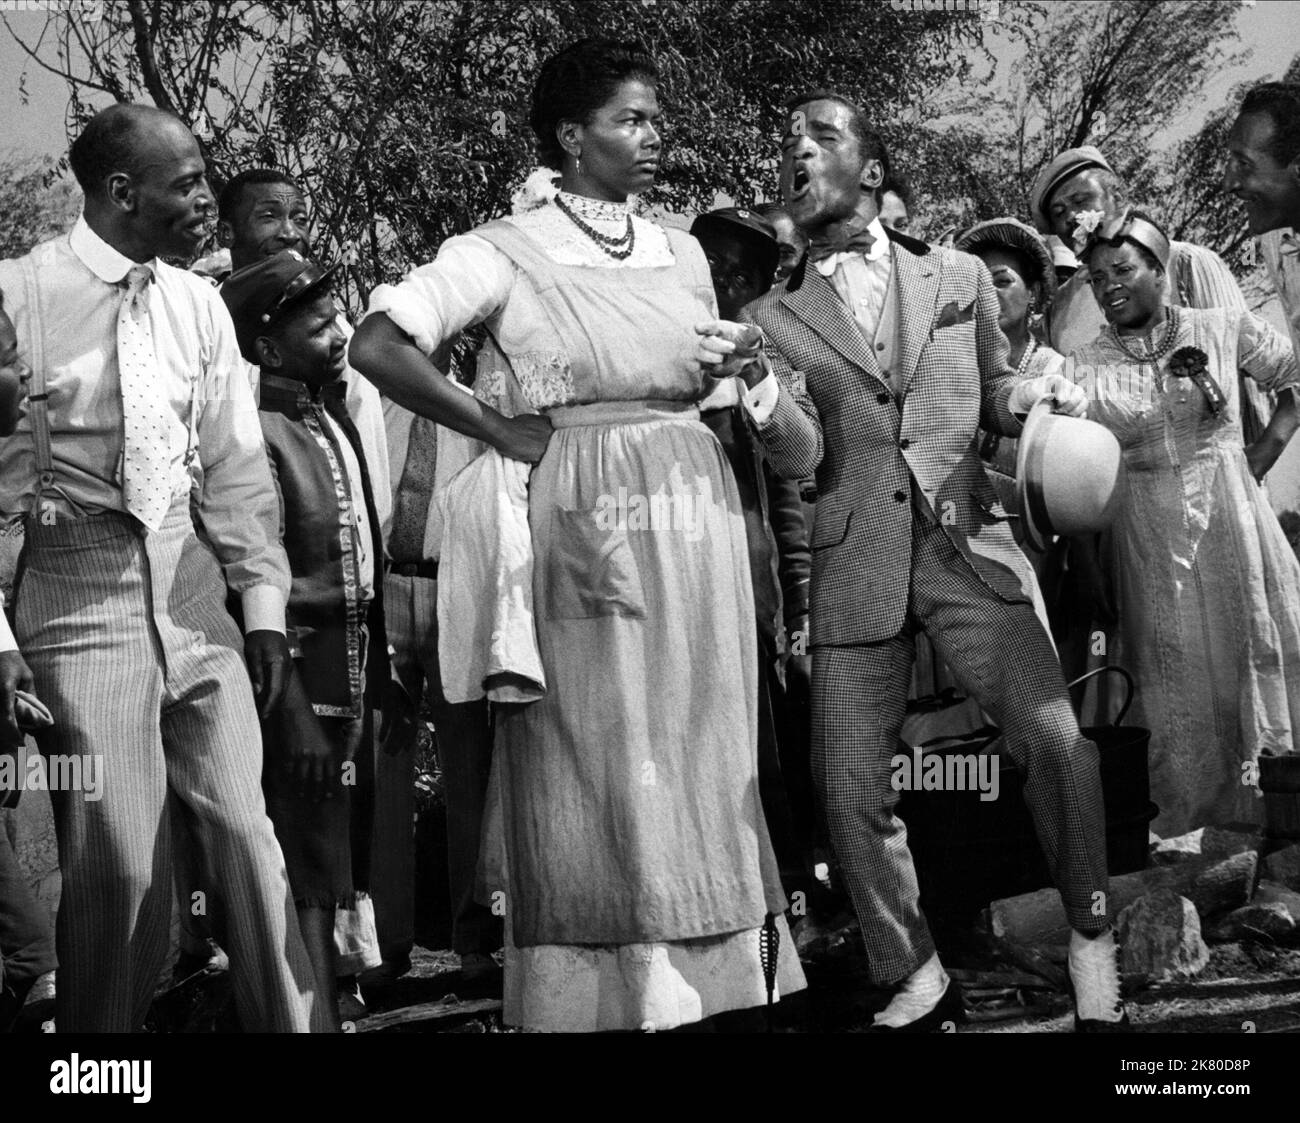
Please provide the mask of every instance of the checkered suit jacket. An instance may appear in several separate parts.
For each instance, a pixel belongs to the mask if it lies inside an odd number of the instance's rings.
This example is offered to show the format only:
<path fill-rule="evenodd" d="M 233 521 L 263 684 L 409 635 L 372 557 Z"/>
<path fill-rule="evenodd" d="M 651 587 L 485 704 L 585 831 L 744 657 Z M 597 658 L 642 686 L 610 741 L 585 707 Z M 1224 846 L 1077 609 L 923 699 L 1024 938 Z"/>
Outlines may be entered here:
<path fill-rule="evenodd" d="M 851 645 L 882 641 L 898 633 L 906 616 L 911 570 L 913 478 L 924 500 L 983 582 L 1005 602 L 1031 602 L 1032 574 L 1007 525 L 1007 517 L 973 444 L 978 426 L 1017 436 L 1022 426 L 1006 409 L 1016 373 L 1007 365 L 1008 345 L 998 326 L 999 303 L 987 267 L 972 255 L 931 247 L 890 231 L 894 276 L 898 288 L 901 407 L 883 376 L 871 346 L 827 278 L 802 263 L 786 283 L 747 307 L 744 317 L 763 328 L 781 391 L 773 414 L 759 429 L 775 470 L 794 479 L 816 474 L 819 495 L 812 539 L 811 641 L 815 644 Z"/>

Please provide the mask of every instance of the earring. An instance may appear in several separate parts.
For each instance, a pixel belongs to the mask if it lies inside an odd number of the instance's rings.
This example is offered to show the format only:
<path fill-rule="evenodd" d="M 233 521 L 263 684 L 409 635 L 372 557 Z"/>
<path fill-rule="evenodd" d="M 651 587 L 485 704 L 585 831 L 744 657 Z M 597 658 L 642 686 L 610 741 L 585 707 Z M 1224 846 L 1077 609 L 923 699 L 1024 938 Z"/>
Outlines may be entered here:
<path fill-rule="evenodd" d="M 580 152 L 575 155 L 575 176 L 581 176 L 581 165 Z"/>

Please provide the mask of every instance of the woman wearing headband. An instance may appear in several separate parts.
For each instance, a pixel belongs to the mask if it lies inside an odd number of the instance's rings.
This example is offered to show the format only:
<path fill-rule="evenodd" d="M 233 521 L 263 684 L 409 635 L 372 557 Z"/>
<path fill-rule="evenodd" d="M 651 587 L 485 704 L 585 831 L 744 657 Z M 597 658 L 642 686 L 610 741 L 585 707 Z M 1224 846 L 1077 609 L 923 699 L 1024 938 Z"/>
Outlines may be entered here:
<path fill-rule="evenodd" d="M 1258 801 L 1250 783 L 1258 755 L 1291 751 L 1300 728 L 1300 567 L 1249 467 L 1243 444 L 1237 370 L 1242 368 L 1266 389 L 1278 391 L 1300 382 L 1289 341 L 1256 315 L 1241 310 L 1180 308 L 1169 305 L 1166 278 L 1170 249 L 1167 237 L 1148 216 L 1131 212 L 1094 231 L 1080 257 L 1107 325 L 1093 343 L 1071 354 L 1066 372 L 1089 392 L 1089 419 L 1109 427 L 1121 443 L 1128 479 L 1126 501 L 1109 535 L 1115 633 L 1109 645 L 1110 661 L 1133 671 L 1138 683 L 1136 722 L 1152 730 L 1150 763 L 1152 795 L 1161 812 L 1153 828 L 1166 838 L 1207 824 L 1258 819 Z"/>

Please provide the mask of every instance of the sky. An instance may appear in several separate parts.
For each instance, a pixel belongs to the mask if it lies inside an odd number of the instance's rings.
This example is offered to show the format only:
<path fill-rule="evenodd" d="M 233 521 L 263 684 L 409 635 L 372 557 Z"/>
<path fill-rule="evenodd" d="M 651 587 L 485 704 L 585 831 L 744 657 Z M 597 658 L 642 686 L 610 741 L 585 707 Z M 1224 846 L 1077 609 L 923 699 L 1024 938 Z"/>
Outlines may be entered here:
<path fill-rule="evenodd" d="M 67 143 L 64 125 L 68 97 L 63 81 L 28 60 L 7 30 L 0 24 L 0 153 L 62 156 Z M 1237 19 L 1243 48 L 1250 48 L 1251 56 L 1243 65 L 1225 70 L 1209 82 L 1203 100 L 1194 112 L 1170 129 L 1162 141 L 1173 142 L 1195 131 L 1210 110 L 1220 105 L 1236 82 L 1280 75 L 1300 46 L 1300 0 L 1258 0 L 1254 7 L 1243 11 Z M 33 42 L 43 29 L 47 15 L 38 11 L 8 11 L 2 13 L 14 31 Z M 994 42 L 990 44 L 999 62 L 999 74 L 1005 77 L 1014 63 L 1014 52 L 1007 44 Z M 19 94 L 19 79 L 25 73 L 29 103 L 23 106 Z"/>

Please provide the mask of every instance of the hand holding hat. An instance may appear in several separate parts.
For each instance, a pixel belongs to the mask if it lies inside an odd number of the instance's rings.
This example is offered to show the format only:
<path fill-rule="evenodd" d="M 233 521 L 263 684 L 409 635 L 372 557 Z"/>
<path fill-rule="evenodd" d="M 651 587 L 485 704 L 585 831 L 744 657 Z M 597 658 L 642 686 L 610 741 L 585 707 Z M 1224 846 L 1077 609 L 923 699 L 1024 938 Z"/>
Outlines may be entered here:
<path fill-rule="evenodd" d="M 1050 399 L 1054 402 L 1054 412 L 1077 418 L 1086 418 L 1088 410 L 1088 399 L 1084 390 L 1074 382 L 1060 374 L 1047 374 L 1024 380 L 1014 387 L 1008 399 L 1008 410 L 1018 416 L 1027 416 L 1039 401 Z"/>

